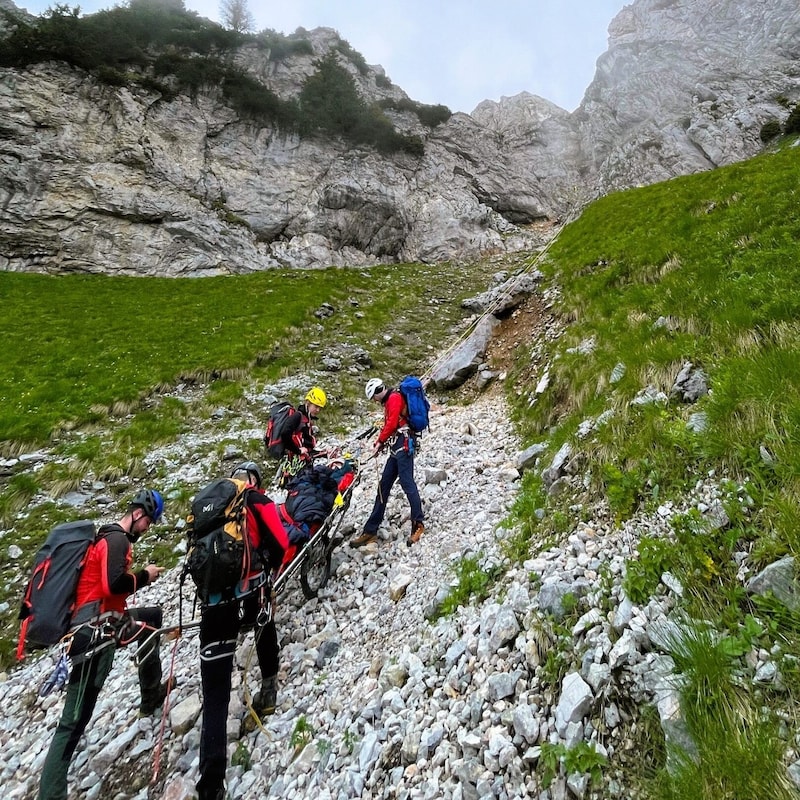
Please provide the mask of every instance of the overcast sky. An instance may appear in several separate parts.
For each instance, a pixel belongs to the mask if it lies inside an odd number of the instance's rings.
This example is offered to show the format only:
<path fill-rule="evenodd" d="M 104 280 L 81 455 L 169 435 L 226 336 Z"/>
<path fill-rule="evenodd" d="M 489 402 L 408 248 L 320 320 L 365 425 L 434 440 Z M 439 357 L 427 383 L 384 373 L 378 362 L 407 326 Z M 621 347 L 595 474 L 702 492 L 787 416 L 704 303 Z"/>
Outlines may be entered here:
<path fill-rule="evenodd" d="M 607 29 L 611 20 L 627 3 L 621 0 L 401 0 L 248 0 L 258 31 L 267 28 L 288 34 L 300 27 L 311 29 L 321 26 L 333 27 L 371 64 L 382 64 L 388 77 L 413 99 L 422 103 L 447 105 L 452 111 L 471 112 L 482 99 L 498 99 L 525 91 L 542 96 L 569 111 L 575 110 L 593 77 L 597 58 L 607 49 Z M 218 0 L 185 0 L 186 8 L 218 22 L 220 17 Z M 61 0 L 88 13 L 118 5 L 108 0 Z M 18 5 L 37 15 L 56 4 L 48 0 L 16 0 Z"/>

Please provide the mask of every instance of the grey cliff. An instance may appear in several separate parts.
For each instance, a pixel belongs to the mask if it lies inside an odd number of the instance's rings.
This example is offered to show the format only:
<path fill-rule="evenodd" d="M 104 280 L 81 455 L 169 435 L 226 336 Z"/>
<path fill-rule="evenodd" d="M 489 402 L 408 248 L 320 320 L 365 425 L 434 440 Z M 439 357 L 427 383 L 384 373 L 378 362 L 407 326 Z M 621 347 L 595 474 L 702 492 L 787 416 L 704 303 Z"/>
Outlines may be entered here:
<path fill-rule="evenodd" d="M 785 121 L 790 105 L 800 100 L 800 6 L 793 0 L 635 0 L 610 23 L 608 51 L 598 60 L 596 74 L 579 108 L 571 113 L 531 93 L 479 104 L 472 114 L 456 114 L 434 128 L 425 127 L 411 111 L 387 111 L 397 131 L 422 137 L 422 154 L 385 154 L 336 139 L 293 136 L 240 119 L 216 91 L 169 98 L 140 87 L 109 86 L 64 63 L 42 63 L 25 70 L 0 69 L 0 269 L 11 271 L 82 272 L 190 276 L 239 273 L 281 266 L 305 268 L 419 261 L 466 260 L 497 253 L 536 249 L 546 241 L 548 226 L 570 219 L 589 199 L 611 191 L 709 169 L 753 156 L 764 147 L 758 135 L 765 121 Z M 335 31 L 321 28 L 307 33 L 314 51 L 271 62 L 268 52 L 246 45 L 236 53 L 237 64 L 283 99 L 296 97 L 318 61 L 341 41 Z M 367 102 L 409 99 L 375 65 L 362 71 L 337 49 L 338 58 Z"/>

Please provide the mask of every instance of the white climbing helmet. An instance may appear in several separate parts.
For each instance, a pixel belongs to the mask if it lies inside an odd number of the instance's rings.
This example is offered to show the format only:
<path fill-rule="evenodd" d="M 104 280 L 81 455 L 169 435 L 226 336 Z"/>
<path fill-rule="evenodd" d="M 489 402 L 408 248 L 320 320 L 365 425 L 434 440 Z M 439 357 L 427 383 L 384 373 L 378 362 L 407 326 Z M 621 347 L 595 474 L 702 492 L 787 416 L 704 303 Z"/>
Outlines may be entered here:
<path fill-rule="evenodd" d="M 372 400 L 375 394 L 382 392 L 384 388 L 383 381 L 379 378 L 373 377 L 367 381 L 365 388 L 365 394 L 368 400 Z"/>

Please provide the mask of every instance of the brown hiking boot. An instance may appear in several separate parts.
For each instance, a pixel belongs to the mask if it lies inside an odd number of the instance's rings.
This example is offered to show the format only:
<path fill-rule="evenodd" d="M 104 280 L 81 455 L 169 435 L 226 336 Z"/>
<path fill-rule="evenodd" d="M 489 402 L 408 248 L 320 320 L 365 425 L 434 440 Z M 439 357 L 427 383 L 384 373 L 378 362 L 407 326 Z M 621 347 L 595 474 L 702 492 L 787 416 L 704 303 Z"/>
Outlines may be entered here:
<path fill-rule="evenodd" d="M 350 547 L 355 548 L 362 547 L 371 543 L 377 541 L 377 533 L 371 533 L 365 531 L 358 537 L 350 541 Z"/>
<path fill-rule="evenodd" d="M 422 521 L 416 521 L 412 523 L 412 529 L 411 533 L 406 542 L 408 546 L 418 542 L 424 532 L 424 525 Z"/>

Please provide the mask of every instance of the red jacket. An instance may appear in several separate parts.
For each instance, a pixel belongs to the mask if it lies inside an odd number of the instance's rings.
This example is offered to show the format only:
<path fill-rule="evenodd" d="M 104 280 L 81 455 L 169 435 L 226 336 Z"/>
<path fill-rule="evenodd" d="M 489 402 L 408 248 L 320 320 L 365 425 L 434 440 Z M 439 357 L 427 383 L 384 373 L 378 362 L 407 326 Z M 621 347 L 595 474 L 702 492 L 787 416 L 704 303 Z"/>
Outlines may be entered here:
<path fill-rule="evenodd" d="M 404 399 L 400 391 L 391 389 L 382 402 L 384 406 L 384 424 L 378 435 L 378 442 L 382 444 L 386 442 L 402 427 L 408 426 L 407 411 L 407 407 Z"/>
<path fill-rule="evenodd" d="M 276 569 L 281 565 L 285 551 L 289 548 L 288 536 L 281 522 L 276 504 L 264 493 L 256 489 L 252 489 L 248 492 L 246 508 L 246 521 L 248 536 L 251 546 L 266 557 L 269 563 L 262 566 L 265 568 Z"/>
<path fill-rule="evenodd" d="M 122 613 L 127 609 L 126 598 L 138 589 L 148 584 L 149 578 L 147 571 L 142 569 L 135 573 L 130 570 L 132 562 L 132 547 L 124 529 L 117 524 L 111 524 L 100 527 L 97 540 L 90 546 L 84 567 L 79 578 L 76 596 L 76 610 L 88 603 L 100 600 L 100 612 L 113 611 Z"/>

